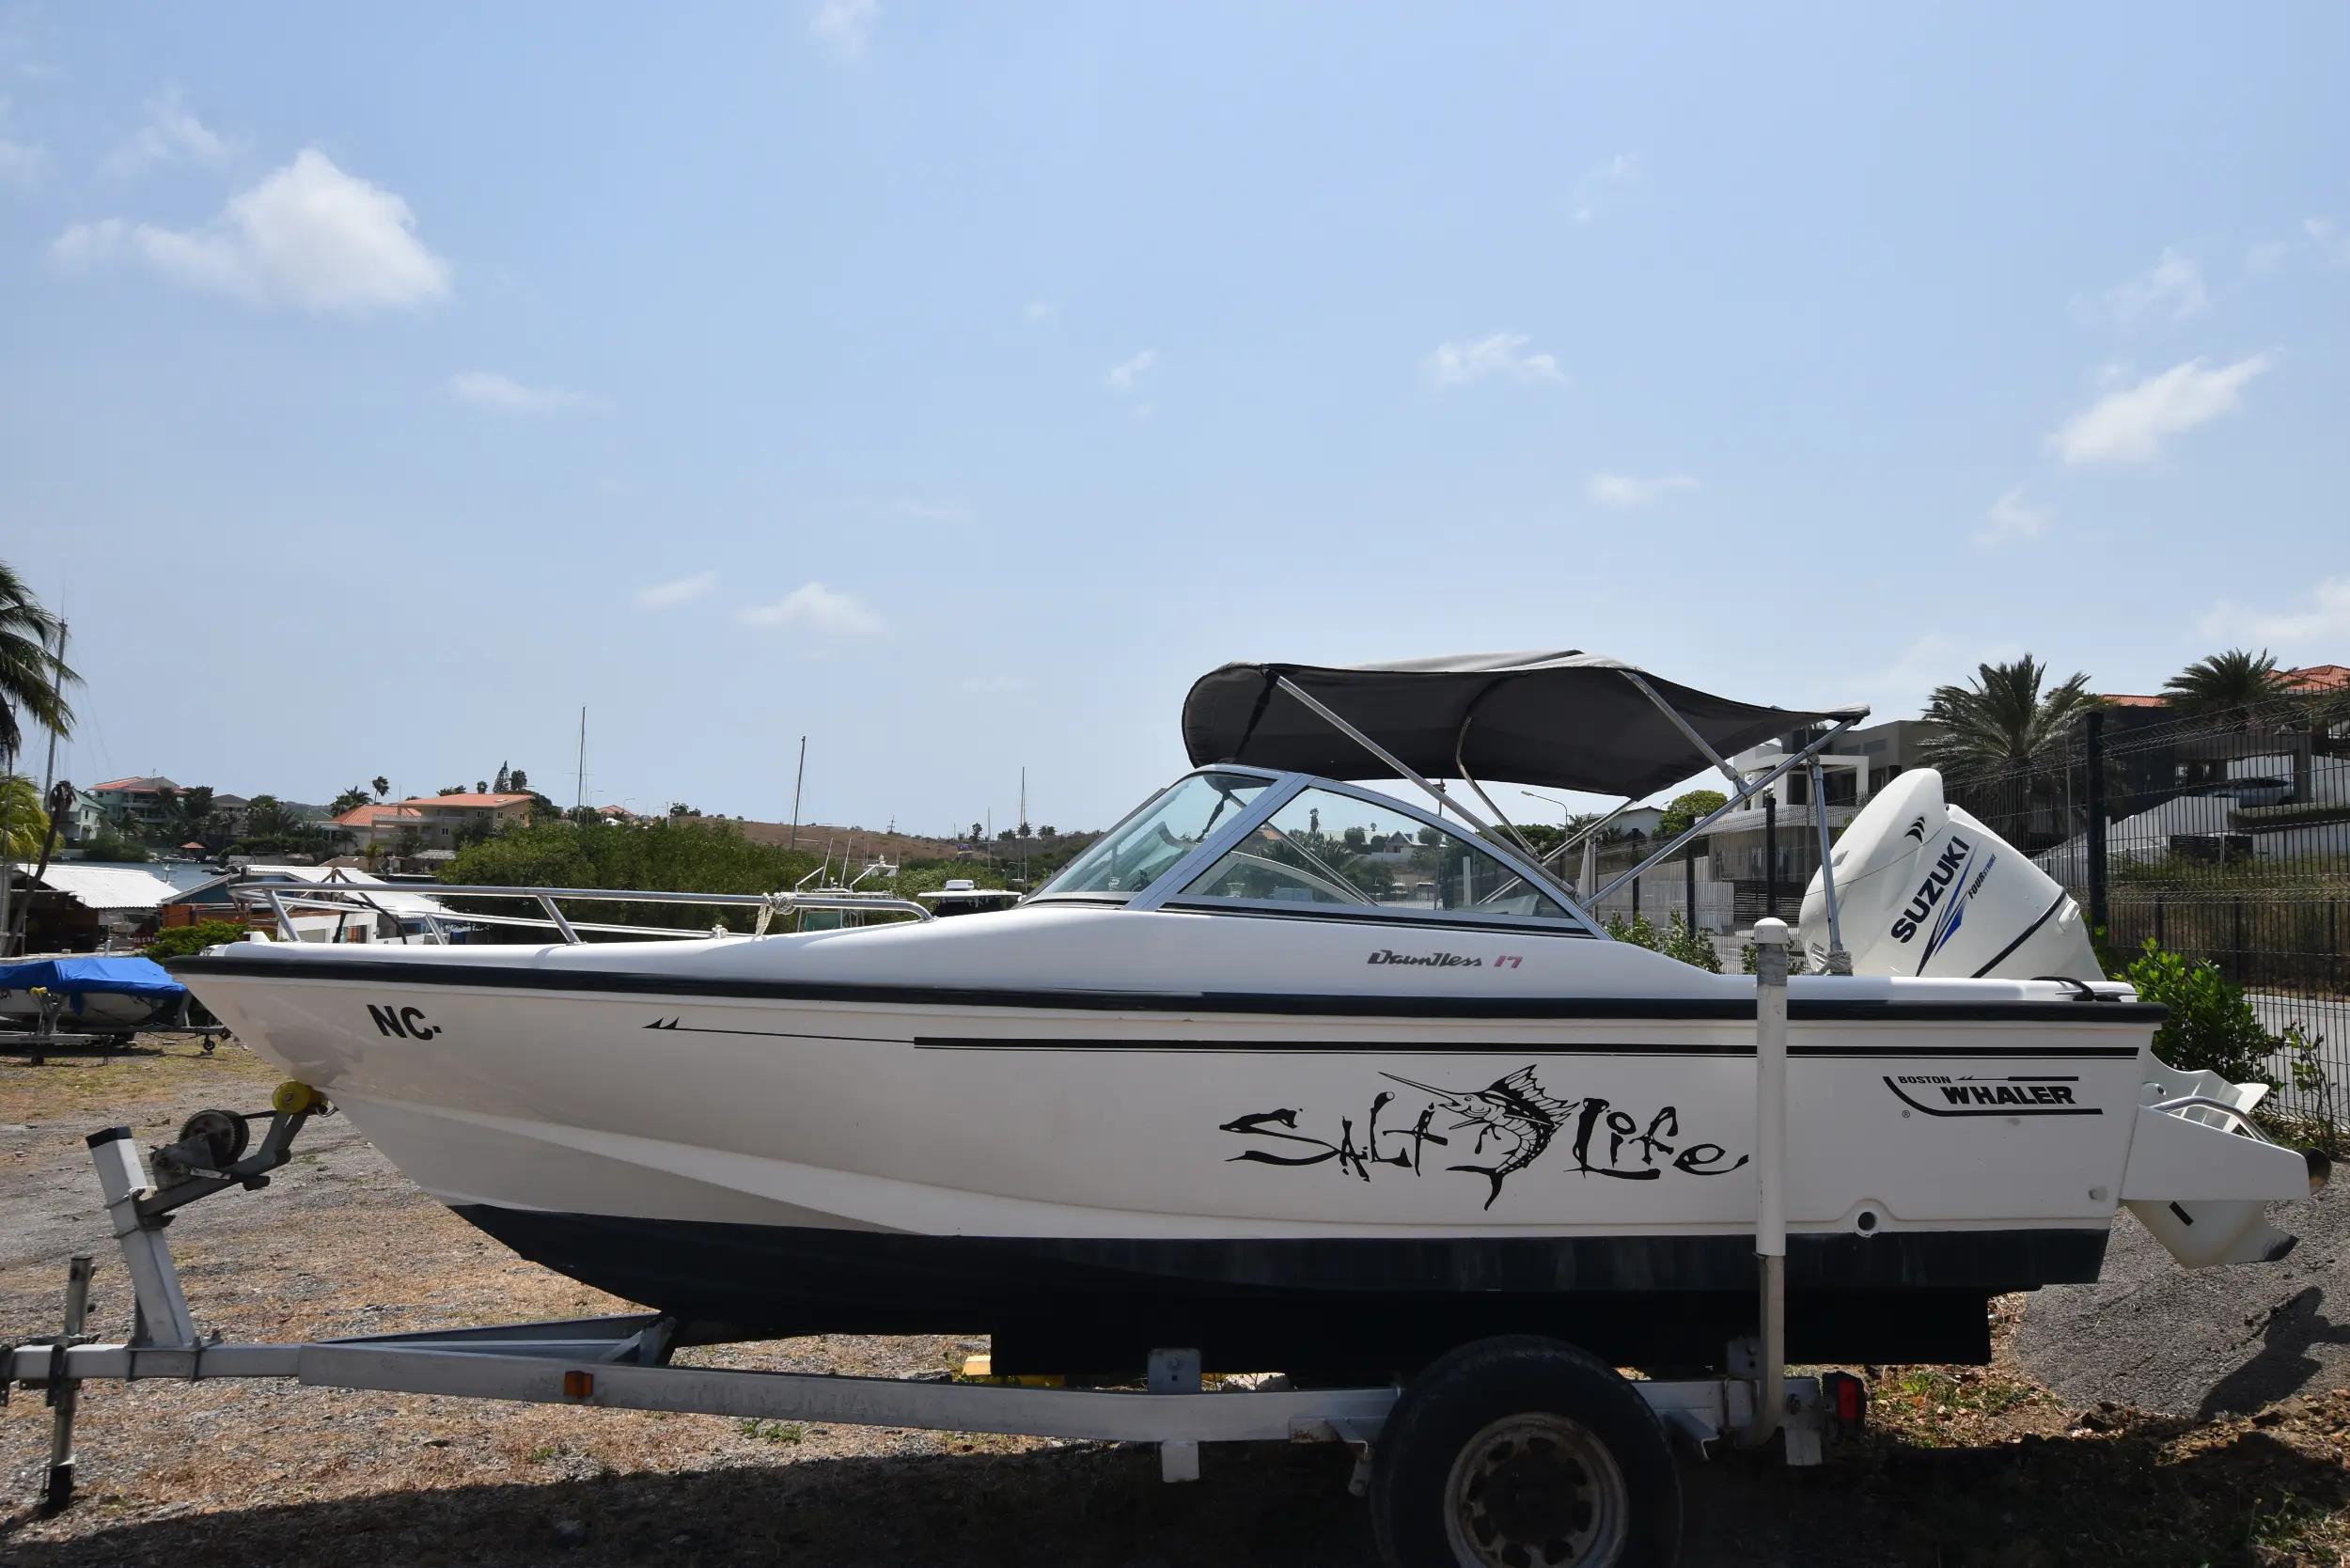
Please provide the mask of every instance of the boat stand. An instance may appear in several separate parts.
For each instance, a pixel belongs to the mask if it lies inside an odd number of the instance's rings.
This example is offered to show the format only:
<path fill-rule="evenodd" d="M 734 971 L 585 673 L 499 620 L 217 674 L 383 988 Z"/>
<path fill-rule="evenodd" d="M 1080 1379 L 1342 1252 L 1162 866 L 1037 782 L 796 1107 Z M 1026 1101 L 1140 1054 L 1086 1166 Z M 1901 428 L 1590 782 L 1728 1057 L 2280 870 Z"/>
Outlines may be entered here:
<path fill-rule="evenodd" d="M 180 1142 L 155 1151 L 156 1185 L 127 1127 L 107 1128 L 87 1139 L 136 1305 L 134 1332 L 126 1342 L 97 1341 L 83 1332 L 94 1259 L 72 1259 L 60 1334 L 0 1343 L 0 1402 L 11 1380 L 46 1392 L 54 1421 L 42 1512 L 53 1514 L 70 1504 L 74 1489 L 73 1431 L 79 1385 L 87 1380 L 282 1378 L 315 1387 L 804 1421 L 1157 1444 L 1165 1481 L 1197 1481 L 1201 1442 L 1345 1442 L 1355 1453 L 1352 1490 L 1367 1490 L 1371 1446 L 1402 1389 L 1393 1387 L 1328 1390 L 1206 1388 L 1197 1349 L 1153 1351 L 1143 1392 L 726 1370 L 670 1364 L 675 1324 L 661 1314 L 636 1314 L 290 1343 L 237 1343 L 199 1333 L 180 1286 L 164 1231 L 176 1208 L 233 1186 L 264 1187 L 308 1116 L 331 1113 L 306 1086 L 288 1084 L 274 1097 L 271 1125 L 252 1155 L 225 1160 L 221 1127 L 192 1124 Z M 1824 1437 L 1858 1421 L 1858 1381 L 1833 1372 L 1823 1378 L 1764 1376 L 1768 1357 L 1748 1342 L 1728 1378 L 1632 1382 L 1668 1433 L 1704 1456 L 1721 1437 L 1775 1424 L 1792 1466 L 1821 1463 Z M 1757 1407 L 1756 1391 L 1777 1382 L 1778 1397 Z"/>
<path fill-rule="evenodd" d="M 39 1012 L 28 1028 L 0 1031 L 0 1049 L 26 1054 L 29 1065 L 43 1065 L 49 1053 L 82 1050 L 107 1043 L 119 1034 L 133 1031 L 84 1032 L 61 1029 L 59 1026 L 68 997 L 42 988 L 33 988 L 32 994 L 38 1000 Z"/>

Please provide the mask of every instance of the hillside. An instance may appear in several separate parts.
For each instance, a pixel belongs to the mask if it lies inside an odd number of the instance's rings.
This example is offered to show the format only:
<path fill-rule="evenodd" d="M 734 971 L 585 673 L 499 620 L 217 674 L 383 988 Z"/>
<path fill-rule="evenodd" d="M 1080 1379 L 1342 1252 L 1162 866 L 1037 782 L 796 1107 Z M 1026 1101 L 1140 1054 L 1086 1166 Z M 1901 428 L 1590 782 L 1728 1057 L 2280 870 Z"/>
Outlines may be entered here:
<path fill-rule="evenodd" d="M 987 857 L 951 839 L 907 834 L 891 833 L 853 825 L 801 823 L 797 835 L 797 848 L 822 855 L 828 844 L 835 858 L 846 852 L 856 865 L 866 864 L 877 855 L 893 863 L 966 858 L 982 859 Z M 742 821 L 736 824 L 754 842 L 787 845 L 793 841 L 791 823 Z M 1073 841 L 1092 838 L 1093 834 L 1064 834 L 1053 840 L 1030 839 L 1027 853 L 1036 860 L 1058 855 Z M 1018 860 L 1018 849 L 1014 845 L 997 842 L 989 845 L 999 864 Z"/>

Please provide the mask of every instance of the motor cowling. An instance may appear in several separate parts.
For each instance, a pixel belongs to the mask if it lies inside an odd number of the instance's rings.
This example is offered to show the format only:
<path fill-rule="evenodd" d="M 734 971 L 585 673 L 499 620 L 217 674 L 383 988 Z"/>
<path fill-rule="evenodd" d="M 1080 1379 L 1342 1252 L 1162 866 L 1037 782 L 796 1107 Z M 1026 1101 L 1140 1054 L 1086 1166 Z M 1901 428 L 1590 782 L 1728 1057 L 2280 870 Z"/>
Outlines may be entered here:
<path fill-rule="evenodd" d="M 1909 769 L 1889 781 L 1834 839 L 1829 865 L 1834 871 L 1842 940 L 1858 975 L 2021 979 L 2061 977 L 2095 982 L 2105 979 L 2079 906 L 2054 879 L 1963 809 L 1946 804 L 1937 770 Z M 1798 935 L 1814 969 L 1824 969 L 1830 944 L 1824 880 L 1816 872 L 1803 901 Z"/>

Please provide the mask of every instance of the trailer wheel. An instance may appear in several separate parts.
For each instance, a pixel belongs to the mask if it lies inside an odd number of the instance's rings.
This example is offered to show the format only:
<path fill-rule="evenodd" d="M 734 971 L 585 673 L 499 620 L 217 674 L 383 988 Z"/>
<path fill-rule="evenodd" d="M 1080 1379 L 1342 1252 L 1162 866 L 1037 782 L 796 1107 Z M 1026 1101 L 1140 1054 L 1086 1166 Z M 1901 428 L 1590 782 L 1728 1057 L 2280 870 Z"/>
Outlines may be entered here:
<path fill-rule="evenodd" d="M 1612 1369 L 1563 1342 L 1526 1335 L 1482 1341 L 1456 1349 L 1430 1366 L 1404 1389 L 1375 1444 L 1370 1495 L 1375 1541 L 1386 1568 L 1666 1568 L 1677 1560 L 1681 1528 L 1679 1479 L 1662 1424 L 1630 1384 Z"/>

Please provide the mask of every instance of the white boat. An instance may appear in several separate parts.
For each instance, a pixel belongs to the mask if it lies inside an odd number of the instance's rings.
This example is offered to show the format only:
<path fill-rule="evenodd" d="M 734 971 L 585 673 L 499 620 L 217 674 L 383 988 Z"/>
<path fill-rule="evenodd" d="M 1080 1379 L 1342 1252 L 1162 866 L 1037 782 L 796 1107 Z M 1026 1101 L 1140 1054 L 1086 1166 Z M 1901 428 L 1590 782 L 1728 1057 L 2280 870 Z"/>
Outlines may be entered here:
<path fill-rule="evenodd" d="M 157 964 L 137 955 L 48 953 L 0 961 L 0 1025 L 47 1035 L 62 1028 L 126 1041 L 141 1027 L 178 1014 L 187 993 Z"/>
<path fill-rule="evenodd" d="M 1480 1336 L 1532 1331 L 1579 1345 L 1611 1366 L 1714 1369 L 1756 1324 L 1757 987 L 1751 976 L 1711 974 L 1606 936 L 1538 859 L 1448 793 L 1428 810 L 1339 776 L 1481 778 L 1642 796 L 1714 763 L 1731 778 L 1731 810 L 1858 717 L 1731 703 L 1590 654 L 1514 654 L 1353 668 L 1228 665 L 1193 688 L 1183 729 L 1195 767 L 1013 910 L 795 934 L 493 947 L 239 942 L 173 966 L 247 1046 L 324 1093 L 415 1181 L 525 1257 L 674 1317 L 683 1342 L 816 1332 L 991 1332 L 996 1372 L 1133 1372 L 1153 1346 L 1198 1346 L 1211 1368 L 1278 1368 L 1301 1378 L 1386 1377 Z M 1982 1361 L 1989 1295 L 2095 1277 L 2123 1202 L 2206 1216 L 2195 1262 L 2275 1254 L 2262 1205 L 2309 1195 L 2319 1166 L 2251 1135 L 2233 1085 L 2169 1073 L 2148 1049 L 2162 1011 L 2090 973 L 2041 980 L 1987 965 L 1982 978 L 1819 974 L 1791 982 L 1786 1161 L 1786 1356 L 1795 1361 Z M 1741 780 L 1720 760 L 1761 739 L 1821 726 L 1770 775 Z"/>

